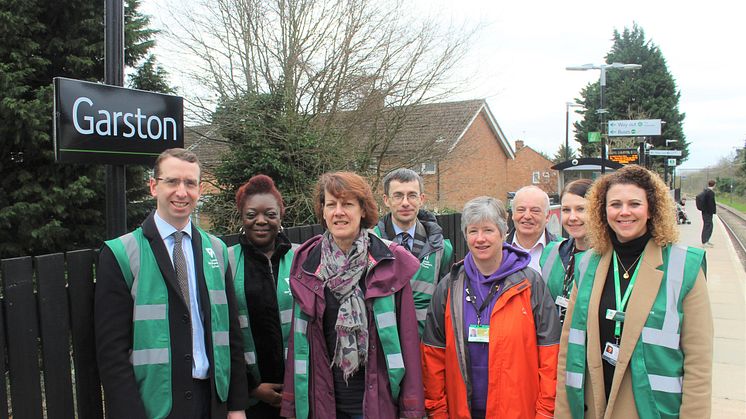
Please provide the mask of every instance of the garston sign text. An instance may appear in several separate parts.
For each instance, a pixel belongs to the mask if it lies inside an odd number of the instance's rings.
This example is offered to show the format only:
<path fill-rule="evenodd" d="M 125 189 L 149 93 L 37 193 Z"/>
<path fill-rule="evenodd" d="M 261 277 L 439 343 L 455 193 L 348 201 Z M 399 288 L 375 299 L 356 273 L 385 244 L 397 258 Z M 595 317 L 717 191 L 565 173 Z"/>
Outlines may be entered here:
<path fill-rule="evenodd" d="M 165 149 L 183 146 L 183 98 L 175 96 L 99 84 L 63 78 L 54 78 L 55 96 L 54 136 L 56 161 L 71 163 L 138 164 L 152 164 L 157 156 Z"/>

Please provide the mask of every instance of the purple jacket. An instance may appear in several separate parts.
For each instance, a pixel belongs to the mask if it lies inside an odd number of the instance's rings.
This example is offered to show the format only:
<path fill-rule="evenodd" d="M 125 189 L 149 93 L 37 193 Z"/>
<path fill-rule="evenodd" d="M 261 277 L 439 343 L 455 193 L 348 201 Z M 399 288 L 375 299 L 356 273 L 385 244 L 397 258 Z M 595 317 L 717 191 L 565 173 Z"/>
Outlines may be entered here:
<path fill-rule="evenodd" d="M 404 248 L 391 242 L 385 242 L 373 234 L 369 234 L 370 239 L 369 254 L 374 261 L 374 266 L 367 271 L 365 298 L 370 330 L 369 337 L 370 341 L 365 381 L 366 392 L 363 403 L 363 413 L 366 418 L 424 417 L 425 413 L 418 330 L 410 279 L 419 268 L 419 261 Z M 291 270 L 290 286 L 295 301 L 310 318 L 307 328 L 310 353 L 309 384 L 309 419 L 322 418 L 336 419 L 333 379 L 323 328 L 323 315 L 325 307 L 324 284 L 314 275 L 320 263 L 320 235 L 308 240 L 296 251 Z M 372 306 L 373 298 L 385 296 L 395 294 L 396 308 L 399 336 L 406 373 L 401 383 L 399 400 L 392 400 L 385 359 L 373 318 Z M 288 346 L 281 413 L 282 417 L 295 417 L 294 386 L 294 338 L 291 330 Z"/>

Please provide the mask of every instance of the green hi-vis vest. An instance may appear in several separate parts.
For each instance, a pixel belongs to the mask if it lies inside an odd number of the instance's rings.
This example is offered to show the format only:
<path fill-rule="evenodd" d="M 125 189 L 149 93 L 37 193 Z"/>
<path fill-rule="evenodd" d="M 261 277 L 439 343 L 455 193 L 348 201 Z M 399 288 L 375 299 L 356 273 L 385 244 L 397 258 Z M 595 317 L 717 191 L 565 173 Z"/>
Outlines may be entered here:
<path fill-rule="evenodd" d="M 564 284 L 565 270 L 559 252 L 561 241 L 552 241 L 547 243 L 540 258 L 541 275 L 549 290 L 553 301 L 562 293 Z"/>
<path fill-rule="evenodd" d="M 229 249 L 229 261 L 233 275 L 235 292 L 237 298 L 238 312 L 244 347 L 244 356 L 248 371 L 259 383 L 261 379 L 256 357 L 255 345 L 251 328 L 245 291 L 244 260 L 241 244 L 236 244 Z M 290 270 L 295 249 L 291 248 L 280 261 L 276 291 L 283 342 L 284 355 L 286 359 L 287 345 L 292 317 L 293 301 L 289 285 Z"/>
<path fill-rule="evenodd" d="M 663 275 L 661 286 L 631 357 L 630 364 L 633 392 L 638 415 L 643 418 L 678 418 L 682 397 L 684 355 L 680 346 L 680 327 L 683 314 L 683 301 L 694 285 L 700 269 L 704 267 L 704 252 L 700 249 L 677 245 L 668 245 L 663 250 Z M 573 419 L 584 417 L 584 389 L 586 366 L 586 337 L 588 308 L 596 270 L 601 256 L 591 251 L 586 253 L 576 263 L 575 270 L 578 289 L 569 336 L 566 367 L 566 384 L 567 396 Z"/>
<path fill-rule="evenodd" d="M 393 295 L 375 298 L 373 302 L 373 312 L 379 337 L 386 361 L 391 393 L 394 400 L 398 400 L 400 389 L 400 384 L 405 374 L 405 369 L 399 337 L 395 308 L 395 296 Z M 307 419 L 309 415 L 309 368 L 310 350 L 307 335 L 307 329 L 309 318 L 296 303 L 294 310 L 294 381 L 295 403 L 295 418 L 300 419 Z"/>
<path fill-rule="evenodd" d="M 165 418 L 172 409 L 172 360 L 168 313 L 168 296 L 166 284 L 150 245 L 139 227 L 134 231 L 118 238 L 104 242 L 115 256 L 134 301 L 133 326 L 133 346 L 130 360 L 148 418 Z M 218 397 L 223 402 L 227 401 L 230 372 L 229 321 L 227 298 L 225 290 L 225 275 L 227 264 L 227 248 L 222 241 L 198 228 L 202 241 L 203 270 L 209 297 L 211 318 L 213 365 L 215 384 Z"/>
<path fill-rule="evenodd" d="M 418 323 L 418 332 L 421 337 L 423 332 L 428 308 L 434 292 L 443 271 L 448 272 L 450 266 L 441 266 L 444 261 L 450 261 L 452 258 L 453 247 L 449 239 L 444 239 L 443 248 L 436 251 L 426 256 L 420 263 L 420 267 L 412 277 L 410 283 L 413 293 L 414 304 Z M 376 235 L 380 237 L 381 233 L 377 225 L 373 230 Z"/>

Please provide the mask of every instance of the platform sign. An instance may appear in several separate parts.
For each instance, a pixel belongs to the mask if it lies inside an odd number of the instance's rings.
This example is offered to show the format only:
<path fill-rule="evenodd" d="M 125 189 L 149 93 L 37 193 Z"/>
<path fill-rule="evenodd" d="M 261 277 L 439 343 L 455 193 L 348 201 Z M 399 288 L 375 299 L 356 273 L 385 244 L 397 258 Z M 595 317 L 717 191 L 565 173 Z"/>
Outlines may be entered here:
<path fill-rule="evenodd" d="M 99 164 L 152 164 L 161 152 L 169 148 L 184 147 L 183 101 L 182 97 L 100 84 L 64 78 L 54 78 L 54 136 L 55 158 L 57 162 Z"/>
<path fill-rule="evenodd" d="M 612 149 L 609 155 L 608 154 L 608 159 L 624 165 L 631 164 L 635 164 L 639 163 L 639 157 L 637 149 Z"/>
<path fill-rule="evenodd" d="M 665 156 L 678 157 L 682 156 L 682 151 L 680 150 L 649 150 L 647 154 L 651 156 Z"/>
<path fill-rule="evenodd" d="M 667 166 L 670 167 L 675 167 L 677 164 L 677 159 L 673 158 L 669 158 L 668 160 L 667 158 Z"/>
<path fill-rule="evenodd" d="M 657 136 L 661 135 L 661 119 L 649 119 L 647 120 L 614 120 L 608 121 L 608 136 Z"/>

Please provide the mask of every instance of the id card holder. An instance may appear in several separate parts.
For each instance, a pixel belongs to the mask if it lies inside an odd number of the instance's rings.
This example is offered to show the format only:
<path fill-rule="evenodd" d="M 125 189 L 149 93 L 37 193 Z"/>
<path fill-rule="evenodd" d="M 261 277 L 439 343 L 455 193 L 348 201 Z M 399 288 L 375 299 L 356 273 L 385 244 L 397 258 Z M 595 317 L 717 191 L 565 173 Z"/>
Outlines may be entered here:
<path fill-rule="evenodd" d="M 625 318 L 625 313 L 626 312 L 609 309 L 607 309 L 605 318 L 608 320 L 614 321 L 623 322 Z"/>
<path fill-rule="evenodd" d="M 470 324 L 468 330 L 468 342 L 473 343 L 489 343 L 489 325 L 480 325 Z"/>
<path fill-rule="evenodd" d="M 569 299 L 564 297 L 560 295 L 559 295 L 556 297 L 555 304 L 558 306 L 566 309 L 568 307 L 569 303 Z"/>
<path fill-rule="evenodd" d="M 610 342 L 606 342 L 602 355 L 602 359 L 614 366 L 616 366 L 620 350 L 618 345 Z"/>

